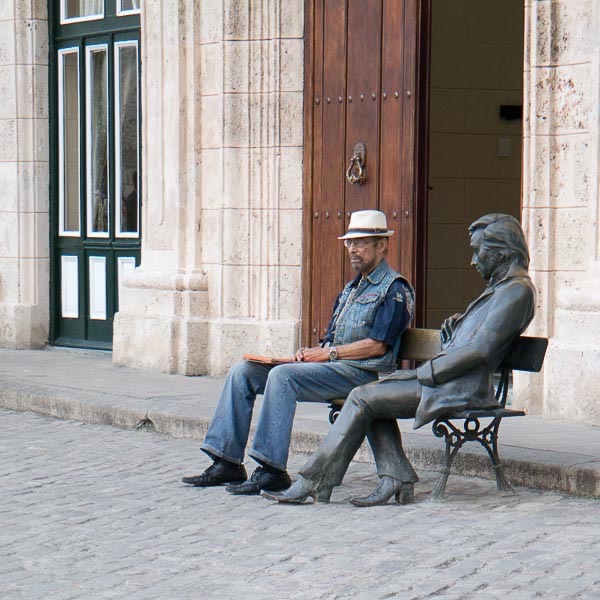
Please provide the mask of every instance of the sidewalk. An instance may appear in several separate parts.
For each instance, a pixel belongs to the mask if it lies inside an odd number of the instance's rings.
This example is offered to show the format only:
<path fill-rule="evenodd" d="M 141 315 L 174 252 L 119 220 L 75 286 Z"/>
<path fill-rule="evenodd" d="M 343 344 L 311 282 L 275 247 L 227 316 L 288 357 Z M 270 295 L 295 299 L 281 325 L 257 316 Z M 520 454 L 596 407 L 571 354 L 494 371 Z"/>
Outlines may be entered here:
<path fill-rule="evenodd" d="M 113 367 L 110 353 L 95 351 L 52 348 L 47 350 L 0 350 L 0 407 L 37 413 L 58 418 L 129 428 L 145 427 L 167 435 L 202 439 L 216 404 L 224 378 L 178 376 Z M 600 428 L 576 424 L 549 422 L 537 417 L 529 416 L 523 418 L 507 419 L 502 424 L 500 438 L 500 455 L 511 483 L 542 489 L 551 489 L 578 495 L 600 497 Z M 302 403 L 298 405 L 291 447 L 292 452 L 310 453 L 329 429 L 327 405 Z M 429 426 L 413 432 L 411 420 L 400 421 L 407 453 L 417 469 L 439 470 L 443 462 L 443 440 L 434 437 Z M 459 452 L 452 473 L 490 478 L 494 475 L 487 454 L 477 444 L 468 444 Z M 362 448 L 358 460 L 372 461 L 368 449 Z"/>

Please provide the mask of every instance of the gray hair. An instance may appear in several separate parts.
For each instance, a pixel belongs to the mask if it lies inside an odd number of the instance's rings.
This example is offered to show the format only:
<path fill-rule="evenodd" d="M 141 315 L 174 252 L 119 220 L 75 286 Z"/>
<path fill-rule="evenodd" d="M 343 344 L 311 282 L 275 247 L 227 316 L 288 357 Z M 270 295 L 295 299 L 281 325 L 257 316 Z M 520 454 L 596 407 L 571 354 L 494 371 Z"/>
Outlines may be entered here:
<path fill-rule="evenodd" d="M 478 219 L 471 224 L 469 228 L 469 233 L 471 236 L 477 231 L 482 231 L 484 244 L 488 249 L 497 251 L 501 254 L 527 269 L 530 261 L 528 246 L 521 225 L 517 219 L 511 215 L 501 214 L 488 214 Z"/>

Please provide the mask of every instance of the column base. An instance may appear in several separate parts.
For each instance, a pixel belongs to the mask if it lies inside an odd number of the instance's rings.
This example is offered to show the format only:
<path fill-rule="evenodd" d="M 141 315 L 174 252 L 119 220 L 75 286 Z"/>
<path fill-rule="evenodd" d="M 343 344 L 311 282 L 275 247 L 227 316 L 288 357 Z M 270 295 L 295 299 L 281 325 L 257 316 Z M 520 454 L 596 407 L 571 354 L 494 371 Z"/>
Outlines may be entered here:
<path fill-rule="evenodd" d="M 188 375 L 206 374 L 208 370 L 209 331 L 207 318 L 208 310 L 208 294 L 205 276 L 163 276 L 141 273 L 136 273 L 128 277 L 122 292 L 120 311 L 115 314 L 113 332 L 113 364 L 120 366 Z"/>
<path fill-rule="evenodd" d="M 222 375 L 246 353 L 291 357 L 298 347 L 300 336 L 300 324 L 298 320 L 263 320 L 248 318 L 233 319 L 213 318 L 209 317 L 209 295 L 205 277 L 189 280 L 176 277 L 162 278 L 135 273 L 126 282 L 119 312 L 115 314 L 113 336 L 113 364 L 120 366 L 188 375 Z"/>
<path fill-rule="evenodd" d="M 0 346 L 12 349 L 33 349 L 45 347 L 48 342 L 48 307 L 43 309 L 38 305 L 0 304 Z"/>
<path fill-rule="evenodd" d="M 291 358 L 299 346 L 300 334 L 300 322 L 296 320 L 262 320 L 246 318 L 234 319 L 214 319 L 210 324 L 211 339 L 210 358 L 210 374 L 216 375 L 226 373 L 231 365 L 241 360 L 244 354 L 256 354 L 276 357 Z"/>
<path fill-rule="evenodd" d="M 546 356 L 542 373 L 528 375 L 526 379 L 539 389 L 533 392 L 540 397 L 535 403 L 536 408 L 543 404 L 543 414 L 545 418 L 583 423 L 600 427 L 600 405 L 598 401 L 598 390 L 600 386 L 600 348 L 597 343 L 600 338 L 600 280 L 594 277 L 577 286 L 565 288 L 559 292 L 554 322 L 555 327 Z M 530 395 L 532 390 L 523 390 L 523 396 Z M 520 392 L 517 388 L 515 396 L 519 398 Z"/>

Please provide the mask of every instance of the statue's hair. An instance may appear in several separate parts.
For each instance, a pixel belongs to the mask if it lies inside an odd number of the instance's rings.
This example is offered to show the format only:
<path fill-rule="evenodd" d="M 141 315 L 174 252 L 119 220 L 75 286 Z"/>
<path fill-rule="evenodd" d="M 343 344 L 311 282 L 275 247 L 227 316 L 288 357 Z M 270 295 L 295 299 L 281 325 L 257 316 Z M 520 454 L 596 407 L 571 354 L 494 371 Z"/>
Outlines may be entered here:
<path fill-rule="evenodd" d="M 511 215 L 501 214 L 488 214 L 476 220 L 470 225 L 469 230 L 470 235 L 479 230 L 483 232 L 483 242 L 488 249 L 495 250 L 508 257 L 526 269 L 528 268 L 530 260 L 528 246 L 521 226 L 518 220 Z"/>

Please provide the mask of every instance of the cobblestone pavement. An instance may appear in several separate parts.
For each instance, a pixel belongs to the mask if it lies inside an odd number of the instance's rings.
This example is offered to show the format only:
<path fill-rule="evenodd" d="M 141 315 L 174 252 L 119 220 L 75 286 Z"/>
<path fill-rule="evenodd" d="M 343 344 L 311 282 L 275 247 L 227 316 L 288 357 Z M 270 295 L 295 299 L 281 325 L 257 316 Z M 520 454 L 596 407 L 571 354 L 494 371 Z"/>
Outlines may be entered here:
<path fill-rule="evenodd" d="M 512 496 L 497 496 L 492 481 L 451 477 L 446 501 L 432 503 L 423 500 L 435 481 L 435 473 L 422 473 L 415 505 L 360 509 L 348 504 L 348 498 L 371 490 L 377 484 L 371 464 L 353 464 L 343 486 L 336 490 L 329 505 L 281 506 L 258 497 L 234 497 L 219 488 L 201 490 L 180 484 L 181 474 L 198 472 L 209 463 L 192 440 L 171 438 L 144 431 L 137 432 L 44 418 L 0 409 L 0 599 L 175 599 L 179 600 L 276 599 L 351 599 L 600 598 L 600 502 L 522 489 Z M 306 457 L 294 456 L 289 467 L 295 473 Z"/>

